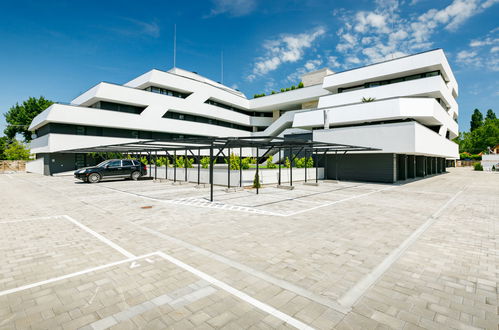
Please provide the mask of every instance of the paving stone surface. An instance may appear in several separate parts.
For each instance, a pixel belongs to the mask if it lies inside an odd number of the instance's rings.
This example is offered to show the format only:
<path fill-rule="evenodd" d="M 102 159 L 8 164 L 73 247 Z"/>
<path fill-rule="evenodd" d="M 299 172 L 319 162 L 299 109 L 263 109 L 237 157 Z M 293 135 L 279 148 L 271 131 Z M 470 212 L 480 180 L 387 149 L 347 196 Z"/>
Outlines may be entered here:
<path fill-rule="evenodd" d="M 297 183 L 294 191 L 265 186 L 258 195 L 250 189 L 226 193 L 221 186 L 215 188 L 215 203 L 208 202 L 209 188 L 195 188 L 193 184 L 145 181 L 109 181 L 91 185 L 77 182 L 70 177 L 46 177 L 30 174 L 0 174 L 1 195 L 0 234 L 0 329 L 114 329 L 141 328 L 272 329 L 293 327 L 283 319 L 287 317 L 309 327 L 321 329 L 447 329 L 497 329 L 499 324 L 497 287 L 498 267 L 499 175 L 459 168 L 443 174 L 398 185 L 373 184 L 356 182 L 323 182 L 318 187 Z M 131 261 L 129 257 L 150 254 L 158 251 L 192 268 L 184 268 L 156 254 Z M 83 273 L 13 292 L 16 288 L 78 272 Z M 227 285 L 225 289 L 201 278 L 199 272 Z M 60 216 L 66 215 L 97 234 L 100 238 Z M 106 266 L 90 272 L 85 270 Z"/>

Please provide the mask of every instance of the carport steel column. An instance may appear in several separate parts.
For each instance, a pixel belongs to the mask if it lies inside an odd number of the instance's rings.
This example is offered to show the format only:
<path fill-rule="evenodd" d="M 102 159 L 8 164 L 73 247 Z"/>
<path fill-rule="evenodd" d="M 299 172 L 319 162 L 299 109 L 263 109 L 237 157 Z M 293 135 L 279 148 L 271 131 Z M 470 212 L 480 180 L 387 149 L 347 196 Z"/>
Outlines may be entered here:
<path fill-rule="evenodd" d="M 188 182 L 188 175 L 187 173 L 188 167 L 187 153 L 188 151 L 186 147 L 185 152 L 184 166 L 185 176 L 185 182 Z"/>
<path fill-rule="evenodd" d="M 210 164 L 209 173 L 210 191 L 210 201 L 213 202 L 213 143 L 211 143 L 210 148 Z"/>

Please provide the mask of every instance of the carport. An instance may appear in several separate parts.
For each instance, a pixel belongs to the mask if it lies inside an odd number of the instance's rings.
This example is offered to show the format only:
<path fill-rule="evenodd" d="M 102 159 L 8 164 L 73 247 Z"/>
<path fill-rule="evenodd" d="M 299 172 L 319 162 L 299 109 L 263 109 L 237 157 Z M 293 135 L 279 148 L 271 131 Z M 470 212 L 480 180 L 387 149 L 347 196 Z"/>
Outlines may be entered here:
<path fill-rule="evenodd" d="M 214 162 L 217 157 L 222 156 L 227 158 L 227 188 L 231 188 L 230 177 L 231 169 L 231 151 L 237 150 L 239 154 L 239 186 L 242 187 L 242 161 L 243 149 L 250 149 L 248 156 L 256 158 L 255 174 L 259 179 L 259 164 L 264 161 L 270 156 L 277 153 L 280 158 L 278 162 L 278 186 L 281 186 L 281 170 L 283 161 L 282 156 L 284 150 L 289 152 L 291 165 L 289 185 L 293 186 L 293 169 L 292 165 L 298 155 L 303 154 L 314 159 L 315 177 L 315 182 L 318 183 L 318 171 L 320 162 L 326 162 L 326 154 L 333 154 L 337 156 L 344 155 L 348 152 L 369 151 L 377 151 L 381 149 L 358 146 L 323 142 L 310 140 L 263 136 L 253 136 L 249 137 L 206 137 L 163 140 L 150 139 L 134 142 L 65 150 L 64 153 L 108 153 L 112 152 L 131 155 L 137 157 L 146 155 L 156 163 L 159 154 L 173 160 L 173 181 L 177 182 L 176 164 L 175 160 L 177 156 L 192 157 L 197 160 L 197 184 L 200 185 L 201 155 L 209 154 L 209 169 L 210 201 L 213 201 L 213 188 L 214 182 L 213 178 Z M 305 160 L 305 182 L 307 182 L 307 164 Z M 149 174 L 152 178 L 152 165 L 149 161 Z M 154 179 L 158 179 L 157 174 L 157 166 L 154 168 Z M 167 164 L 164 179 L 168 179 L 168 169 Z M 256 185 L 256 193 L 259 194 L 259 185 Z M 185 181 L 187 181 L 187 167 L 185 173 Z"/>

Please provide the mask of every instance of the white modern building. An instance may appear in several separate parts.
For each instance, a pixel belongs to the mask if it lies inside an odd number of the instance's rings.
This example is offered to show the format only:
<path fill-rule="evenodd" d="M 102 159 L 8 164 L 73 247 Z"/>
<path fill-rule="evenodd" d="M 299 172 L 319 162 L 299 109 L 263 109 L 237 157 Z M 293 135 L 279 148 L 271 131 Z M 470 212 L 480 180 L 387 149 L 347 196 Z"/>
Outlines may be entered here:
<path fill-rule="evenodd" d="M 144 139 L 165 139 L 195 136 L 249 136 L 253 135 L 278 136 L 300 133 L 294 136 L 320 141 L 377 148 L 381 151 L 326 156 L 324 165 L 327 178 L 362 180 L 389 182 L 441 172 L 445 169 L 445 159 L 458 159 L 458 146 L 451 140 L 458 135 L 458 107 L 457 102 L 458 86 L 443 51 L 438 49 L 336 73 L 324 69 L 306 74 L 301 78 L 305 87 L 249 100 L 243 93 L 191 72 L 176 68 L 166 71 L 152 70 L 122 85 L 99 83 L 73 100 L 70 105 L 54 104 L 35 118 L 30 127 L 36 136 L 30 145 L 37 158 L 30 167 L 44 174 L 51 174 L 89 165 L 86 154 L 69 154 L 62 151 L 137 141 Z"/>

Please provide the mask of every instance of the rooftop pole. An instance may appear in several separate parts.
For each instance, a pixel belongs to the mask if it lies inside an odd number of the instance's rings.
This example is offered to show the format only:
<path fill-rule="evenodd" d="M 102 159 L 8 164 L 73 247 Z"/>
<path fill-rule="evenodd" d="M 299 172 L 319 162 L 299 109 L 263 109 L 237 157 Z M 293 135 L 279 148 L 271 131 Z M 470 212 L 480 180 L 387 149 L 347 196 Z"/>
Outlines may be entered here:
<path fill-rule="evenodd" d="M 176 68 L 176 24 L 174 24 L 174 42 L 173 59 L 173 67 Z"/>

